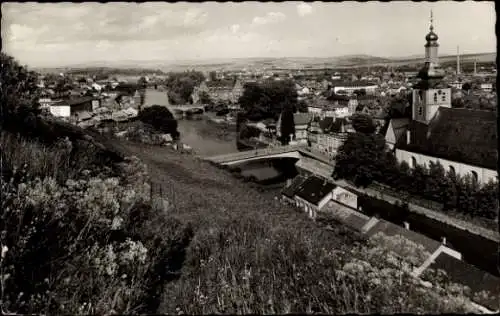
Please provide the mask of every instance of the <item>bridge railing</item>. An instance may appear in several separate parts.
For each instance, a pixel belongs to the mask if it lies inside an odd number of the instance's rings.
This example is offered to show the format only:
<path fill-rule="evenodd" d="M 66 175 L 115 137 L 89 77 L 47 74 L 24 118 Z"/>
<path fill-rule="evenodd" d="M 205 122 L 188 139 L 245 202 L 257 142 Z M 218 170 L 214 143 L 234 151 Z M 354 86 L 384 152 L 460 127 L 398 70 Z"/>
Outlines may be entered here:
<path fill-rule="evenodd" d="M 214 161 L 230 159 L 234 160 L 250 158 L 267 155 L 278 154 L 294 150 L 302 149 L 302 146 L 292 145 L 294 146 L 290 146 L 274 147 L 261 149 L 249 150 L 239 153 L 235 153 L 226 155 L 222 155 L 208 158 L 210 160 L 216 160 Z"/>

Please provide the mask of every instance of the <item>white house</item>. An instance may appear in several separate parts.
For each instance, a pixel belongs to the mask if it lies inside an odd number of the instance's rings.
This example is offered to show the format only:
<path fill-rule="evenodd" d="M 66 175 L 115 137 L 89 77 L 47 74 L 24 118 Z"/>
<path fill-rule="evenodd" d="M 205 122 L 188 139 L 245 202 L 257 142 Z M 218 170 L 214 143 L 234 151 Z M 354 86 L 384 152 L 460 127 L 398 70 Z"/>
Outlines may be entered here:
<path fill-rule="evenodd" d="M 64 117 L 69 118 L 71 115 L 71 107 L 67 104 L 54 104 L 49 106 L 49 110 L 52 115 L 56 117 Z"/>
<path fill-rule="evenodd" d="M 481 83 L 480 86 L 481 90 L 488 92 L 491 92 L 493 88 L 493 84 L 491 83 Z"/>
<path fill-rule="evenodd" d="M 378 86 L 377 84 L 368 82 L 360 81 L 354 81 L 356 82 L 335 83 L 333 89 L 334 93 L 338 94 L 341 91 L 348 95 L 352 95 L 355 91 L 360 90 L 364 90 L 368 94 L 373 94 L 375 93 Z"/>

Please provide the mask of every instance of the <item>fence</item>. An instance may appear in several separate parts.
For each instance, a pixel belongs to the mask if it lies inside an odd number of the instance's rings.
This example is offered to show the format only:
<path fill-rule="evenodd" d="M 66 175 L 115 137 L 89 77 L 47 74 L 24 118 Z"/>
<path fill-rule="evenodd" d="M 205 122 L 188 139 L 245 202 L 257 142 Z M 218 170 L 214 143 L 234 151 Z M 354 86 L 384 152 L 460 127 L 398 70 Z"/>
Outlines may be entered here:
<path fill-rule="evenodd" d="M 175 192 L 172 185 L 168 186 L 164 185 L 163 183 L 159 183 L 154 181 L 150 181 L 150 193 L 151 201 L 153 208 L 158 211 L 162 211 L 166 212 L 171 210 L 175 208 Z"/>

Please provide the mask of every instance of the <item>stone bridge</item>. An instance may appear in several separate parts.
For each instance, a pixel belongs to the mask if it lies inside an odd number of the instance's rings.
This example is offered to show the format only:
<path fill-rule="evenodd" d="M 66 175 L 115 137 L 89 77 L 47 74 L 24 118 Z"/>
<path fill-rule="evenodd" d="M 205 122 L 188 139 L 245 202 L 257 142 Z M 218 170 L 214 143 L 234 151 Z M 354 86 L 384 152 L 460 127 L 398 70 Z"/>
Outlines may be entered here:
<path fill-rule="evenodd" d="M 305 157 L 316 160 L 329 165 L 333 165 L 334 162 L 329 158 L 320 153 L 318 153 L 309 149 L 304 145 L 290 145 L 286 146 L 282 146 L 251 150 L 204 158 L 208 161 L 222 165 L 235 165 L 241 163 L 250 161 L 263 160 L 277 158 L 295 158 L 300 160 Z"/>
<path fill-rule="evenodd" d="M 305 148 L 302 146 L 281 146 L 279 147 L 273 147 L 261 149 L 243 151 L 229 154 L 210 157 L 204 158 L 207 160 L 214 163 L 224 165 L 232 165 L 250 161 L 265 159 L 285 157 L 301 159 L 302 155 L 300 154 L 300 150 Z"/>

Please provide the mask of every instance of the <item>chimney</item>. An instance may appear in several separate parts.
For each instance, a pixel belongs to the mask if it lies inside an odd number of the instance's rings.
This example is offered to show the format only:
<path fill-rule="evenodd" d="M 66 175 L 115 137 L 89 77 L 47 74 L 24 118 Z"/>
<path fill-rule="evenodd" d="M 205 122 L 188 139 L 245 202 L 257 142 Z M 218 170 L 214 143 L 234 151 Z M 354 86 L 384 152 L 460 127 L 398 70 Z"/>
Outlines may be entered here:
<path fill-rule="evenodd" d="M 410 145 L 411 137 L 411 133 L 408 129 L 406 133 L 407 135 L 406 134 L 407 138 L 406 140 L 408 145 L 409 143 Z"/>
<path fill-rule="evenodd" d="M 408 230 L 410 229 L 410 224 L 409 223 L 405 221 L 403 224 L 404 224 L 404 228 Z"/>
<path fill-rule="evenodd" d="M 445 245 L 446 245 L 446 237 L 442 237 L 442 244 Z"/>
<path fill-rule="evenodd" d="M 459 46 L 457 46 L 457 67 L 456 65 L 457 70 L 456 68 L 457 75 L 460 75 L 460 59 L 459 50 Z"/>

